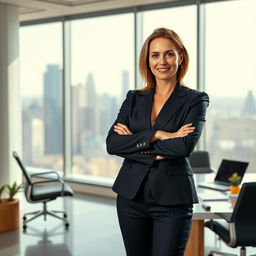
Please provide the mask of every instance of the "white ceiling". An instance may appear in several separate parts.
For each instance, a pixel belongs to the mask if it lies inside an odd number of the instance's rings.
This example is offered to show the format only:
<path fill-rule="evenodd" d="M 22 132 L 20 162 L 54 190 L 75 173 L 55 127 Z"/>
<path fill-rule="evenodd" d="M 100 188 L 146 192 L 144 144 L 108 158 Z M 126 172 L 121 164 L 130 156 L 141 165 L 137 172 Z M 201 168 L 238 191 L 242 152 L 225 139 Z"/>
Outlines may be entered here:
<path fill-rule="evenodd" d="M 158 3 L 171 2 L 176 0 L 0 0 L 0 3 L 5 3 L 11 5 L 19 6 L 20 17 L 20 21 L 25 21 L 41 19 L 70 15 L 100 11 L 107 10 L 144 5 Z"/>

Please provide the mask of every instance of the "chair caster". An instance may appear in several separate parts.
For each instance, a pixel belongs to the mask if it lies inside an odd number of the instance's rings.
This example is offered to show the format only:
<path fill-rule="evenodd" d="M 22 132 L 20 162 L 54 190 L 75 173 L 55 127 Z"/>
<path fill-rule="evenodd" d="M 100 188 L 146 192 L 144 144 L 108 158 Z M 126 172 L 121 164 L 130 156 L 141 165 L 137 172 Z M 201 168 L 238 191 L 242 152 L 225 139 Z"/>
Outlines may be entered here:
<path fill-rule="evenodd" d="M 26 232 L 27 226 L 25 225 L 23 225 L 23 231 Z"/>
<path fill-rule="evenodd" d="M 27 217 L 23 216 L 23 221 L 26 221 L 27 219 Z"/>
<path fill-rule="evenodd" d="M 209 254 L 207 255 L 209 256 L 215 256 L 211 253 Z"/>
<path fill-rule="evenodd" d="M 69 227 L 69 223 L 66 222 L 65 224 L 65 228 L 68 229 Z"/>
<path fill-rule="evenodd" d="M 65 212 L 63 215 L 64 218 L 67 218 L 67 214 Z"/>

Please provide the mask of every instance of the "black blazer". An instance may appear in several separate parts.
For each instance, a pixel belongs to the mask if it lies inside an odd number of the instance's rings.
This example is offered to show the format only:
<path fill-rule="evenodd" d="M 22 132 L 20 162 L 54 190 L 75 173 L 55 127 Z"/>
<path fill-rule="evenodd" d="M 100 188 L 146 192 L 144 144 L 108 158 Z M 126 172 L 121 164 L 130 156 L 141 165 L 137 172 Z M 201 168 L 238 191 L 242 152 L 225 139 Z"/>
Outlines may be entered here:
<path fill-rule="evenodd" d="M 125 100 L 122 105 L 117 118 L 114 123 L 109 132 L 106 140 L 108 153 L 112 154 L 125 158 L 123 164 L 115 181 L 113 187 L 115 192 L 128 199 L 133 199 L 138 191 L 149 170 L 151 170 L 152 176 L 150 187 L 154 198 L 158 204 L 171 205 L 197 203 L 198 200 L 194 183 L 192 170 L 189 161 L 189 155 L 194 149 L 200 137 L 205 121 L 206 110 L 209 104 L 209 98 L 206 93 L 197 91 L 177 84 L 173 92 L 161 110 L 152 128 L 151 125 L 151 112 L 154 93 L 154 88 L 148 91 L 142 92 L 135 90 L 128 92 Z M 163 130 L 169 132 L 176 132 L 184 125 L 191 122 L 195 128 L 194 132 L 185 137 L 163 140 L 159 140 L 153 143 L 150 142 L 151 138 L 156 130 Z M 113 126 L 119 122 L 128 126 L 134 135 L 120 135 L 115 132 Z M 167 159 L 156 161 L 154 160 L 156 155 L 164 156 Z"/>

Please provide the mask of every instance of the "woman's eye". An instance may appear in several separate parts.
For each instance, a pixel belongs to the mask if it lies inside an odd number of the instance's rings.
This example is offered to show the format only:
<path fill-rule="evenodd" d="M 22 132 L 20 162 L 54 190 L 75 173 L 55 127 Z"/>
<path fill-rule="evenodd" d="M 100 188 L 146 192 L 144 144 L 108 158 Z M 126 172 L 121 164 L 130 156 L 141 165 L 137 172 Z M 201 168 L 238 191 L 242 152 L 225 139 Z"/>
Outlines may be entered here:
<path fill-rule="evenodd" d="M 159 56 L 157 54 L 153 54 L 152 57 L 153 58 L 157 58 Z"/>
<path fill-rule="evenodd" d="M 170 56 L 174 56 L 174 53 L 173 52 L 169 52 L 165 55 Z"/>

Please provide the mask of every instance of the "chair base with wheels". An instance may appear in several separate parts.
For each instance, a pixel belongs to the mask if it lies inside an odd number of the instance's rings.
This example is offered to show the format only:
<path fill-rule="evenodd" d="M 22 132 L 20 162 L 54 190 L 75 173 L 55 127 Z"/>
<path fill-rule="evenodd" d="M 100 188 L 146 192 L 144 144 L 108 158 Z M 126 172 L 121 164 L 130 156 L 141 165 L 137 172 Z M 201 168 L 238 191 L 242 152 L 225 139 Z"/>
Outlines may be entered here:
<path fill-rule="evenodd" d="M 49 215 L 64 221 L 65 227 L 66 228 L 70 227 L 69 226 L 69 223 L 67 219 L 67 215 L 65 211 L 57 211 L 53 210 L 48 212 L 46 202 L 43 202 L 43 209 L 42 211 L 38 211 L 26 213 L 23 216 L 23 230 L 26 231 L 27 227 L 27 223 L 41 216 L 45 217 L 44 218 L 45 221 L 48 214 Z M 34 216 L 28 219 L 27 218 L 28 215 L 34 215 Z M 56 213 L 61 214 L 63 214 L 63 217 L 58 216 Z"/>

